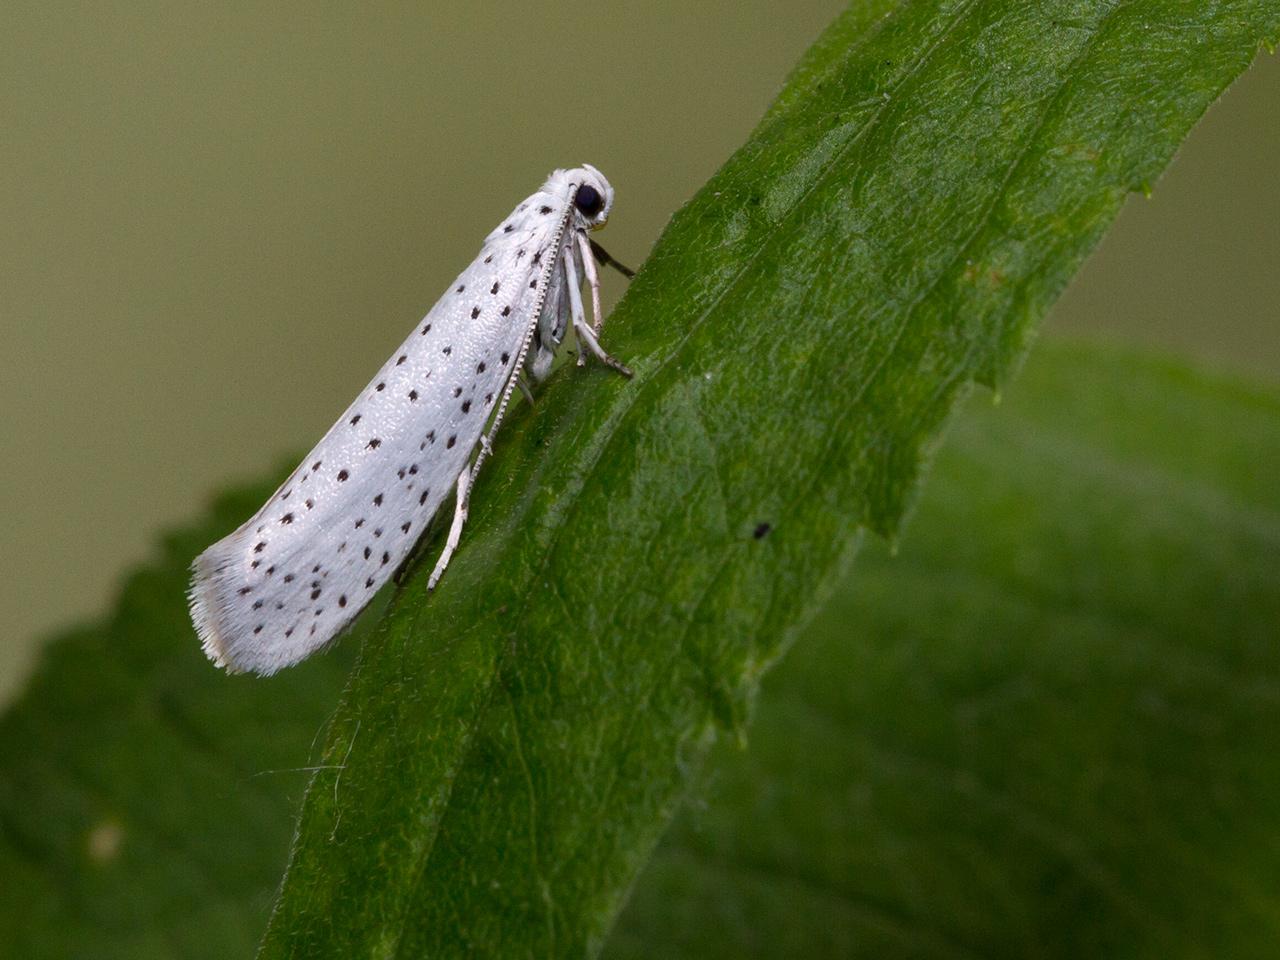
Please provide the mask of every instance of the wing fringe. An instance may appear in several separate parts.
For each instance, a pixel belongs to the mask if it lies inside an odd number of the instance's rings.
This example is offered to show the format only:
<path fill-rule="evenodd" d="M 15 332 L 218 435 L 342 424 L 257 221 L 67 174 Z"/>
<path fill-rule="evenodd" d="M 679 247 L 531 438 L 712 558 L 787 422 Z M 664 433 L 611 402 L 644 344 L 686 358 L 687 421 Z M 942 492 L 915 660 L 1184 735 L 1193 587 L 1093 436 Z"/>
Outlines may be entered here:
<path fill-rule="evenodd" d="M 217 666 L 233 674 L 258 668 L 235 662 L 225 635 L 225 625 L 227 605 L 221 587 L 225 587 L 227 579 L 224 575 L 230 560 L 226 549 L 228 537 L 210 546 L 193 560 L 192 567 L 192 579 L 187 595 L 190 614 L 205 655 Z M 265 674 L 273 673 L 273 669 L 259 670 Z"/>

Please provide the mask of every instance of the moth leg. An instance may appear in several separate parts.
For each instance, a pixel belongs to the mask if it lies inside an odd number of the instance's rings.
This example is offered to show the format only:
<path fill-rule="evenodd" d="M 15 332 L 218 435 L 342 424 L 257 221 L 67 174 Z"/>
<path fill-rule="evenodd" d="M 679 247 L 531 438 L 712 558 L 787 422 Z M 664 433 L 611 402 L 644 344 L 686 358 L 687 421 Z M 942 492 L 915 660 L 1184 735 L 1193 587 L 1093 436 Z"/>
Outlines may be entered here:
<path fill-rule="evenodd" d="M 635 277 L 635 271 L 622 264 L 605 251 L 603 247 L 593 239 L 588 239 L 590 249 L 596 260 L 602 265 L 613 267 L 629 279 Z"/>
<path fill-rule="evenodd" d="M 586 321 L 576 269 L 572 257 L 565 257 L 563 261 L 568 289 L 573 326 L 581 344 L 586 346 L 598 360 L 627 377 L 632 377 L 632 371 L 623 364 L 604 351 L 591 327 Z M 580 348 L 578 362 L 580 366 L 585 363 L 584 352 Z"/>
<path fill-rule="evenodd" d="M 575 329 L 580 340 L 585 343 L 596 358 L 606 365 L 624 376 L 629 378 L 633 376 L 633 371 L 625 365 L 607 353 L 603 348 L 589 326 L 585 322 L 575 323 Z"/>
<path fill-rule="evenodd" d="M 516 384 L 525 399 L 531 406 L 534 405 L 535 400 L 528 384 L 524 378 L 523 373 L 518 373 L 516 379 Z"/>
<path fill-rule="evenodd" d="M 561 259 L 565 280 L 565 284 L 568 290 L 570 312 L 575 331 L 581 326 L 585 326 L 585 314 L 581 294 L 580 280 L 577 274 L 571 241 L 565 248 Z M 578 353 L 576 365 L 580 367 L 585 366 L 585 356 L 580 346 Z"/>
<path fill-rule="evenodd" d="M 590 242 L 584 233 L 576 233 L 577 241 L 582 252 L 584 272 L 590 288 L 592 301 L 592 327 L 597 336 L 601 333 L 603 324 L 600 296 L 600 282 Z"/>
<path fill-rule="evenodd" d="M 450 560 L 460 541 L 461 533 L 467 518 L 471 473 L 471 468 L 468 466 L 463 469 L 457 480 L 455 511 L 443 550 L 429 578 L 428 589 L 433 590 L 447 567 Z"/>

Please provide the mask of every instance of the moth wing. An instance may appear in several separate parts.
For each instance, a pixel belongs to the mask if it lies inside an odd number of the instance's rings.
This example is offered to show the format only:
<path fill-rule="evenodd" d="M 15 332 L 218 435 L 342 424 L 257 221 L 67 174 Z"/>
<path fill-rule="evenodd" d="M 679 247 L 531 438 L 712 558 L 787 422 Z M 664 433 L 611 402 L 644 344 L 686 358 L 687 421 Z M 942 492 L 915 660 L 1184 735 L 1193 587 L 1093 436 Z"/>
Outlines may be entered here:
<path fill-rule="evenodd" d="M 490 235 L 477 258 L 459 277 L 295 471 L 249 521 L 196 557 L 190 597 L 191 614 L 207 656 L 226 669 L 270 674 L 299 661 L 332 641 L 360 612 L 403 561 L 454 487 L 515 367 L 538 301 L 538 288 L 551 273 L 555 220 L 522 214 L 547 206 L 543 195 L 534 194 L 500 227 Z"/>

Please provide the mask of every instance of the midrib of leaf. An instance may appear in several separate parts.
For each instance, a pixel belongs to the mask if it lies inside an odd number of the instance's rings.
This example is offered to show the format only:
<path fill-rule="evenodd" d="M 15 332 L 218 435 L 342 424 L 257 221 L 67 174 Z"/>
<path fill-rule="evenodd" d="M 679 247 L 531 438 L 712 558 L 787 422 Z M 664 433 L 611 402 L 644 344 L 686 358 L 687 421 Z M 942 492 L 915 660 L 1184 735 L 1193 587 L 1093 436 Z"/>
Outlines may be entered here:
<path fill-rule="evenodd" d="M 1156 53 L 1119 34 L 1123 14 L 1169 15 L 1169 4 L 1061 4 L 1093 24 L 1068 48 L 1032 35 L 1017 53 L 1046 56 L 1033 77 L 1035 112 L 1003 91 L 1022 134 L 995 181 L 978 166 L 973 182 L 990 191 L 978 211 L 965 210 L 965 185 L 935 194 L 965 228 L 958 244 L 941 232 L 872 238 L 900 243 L 905 280 L 857 275 L 834 234 L 827 249 L 791 250 L 809 220 L 841 207 L 840 186 L 865 194 L 869 175 L 893 171 L 892 140 L 908 103 L 927 109 L 912 85 L 962 28 L 999 30 L 1026 10 L 970 0 L 961 4 L 905 3 L 852 52 L 832 47 L 827 71 L 811 58 L 797 76 L 813 99 L 785 97 L 746 146 L 674 221 L 610 324 L 611 347 L 636 368 L 639 381 L 628 389 L 597 376 L 558 380 L 533 415 L 513 424 L 479 494 L 468 542 L 436 599 L 426 605 L 420 578 L 402 595 L 356 670 L 325 752 L 331 763 L 350 755 L 352 789 L 338 796 L 328 772 L 318 774 L 308 795 L 295 856 L 264 950 L 266 957 L 307 948 L 329 954 L 415 955 L 428 949 L 581 953 L 595 948 L 628 883 L 675 806 L 688 768 L 696 768 L 715 723 L 740 728 L 760 675 L 845 570 L 859 525 L 892 535 L 911 496 L 923 451 L 971 379 L 996 383 L 1023 346 L 1030 327 L 1114 214 L 1128 186 L 1153 178 L 1191 122 L 1244 63 L 1258 38 L 1276 33 L 1276 14 L 1264 4 L 1242 2 L 1215 8 L 1223 58 L 1199 87 L 1190 82 L 1198 60 L 1189 48 L 1160 52 L 1180 65 L 1165 72 L 1187 94 L 1171 130 L 1148 130 L 1149 138 L 1094 131 L 1094 146 L 1120 150 L 1123 170 L 1073 182 L 1065 160 L 1044 175 L 1052 210 L 1077 217 L 1040 237 L 1038 262 L 1004 264 L 1003 291 L 958 288 L 932 313 L 923 309 L 966 273 L 962 266 L 988 236 L 998 246 L 973 259 L 986 270 L 1000 252 L 996 213 L 1012 192 L 1052 122 L 1069 117 L 1075 82 L 1106 41 L 1154 60 Z M 538 692 L 536 670 L 553 668 L 557 626 L 583 634 L 582 655 L 601 652 L 622 670 L 640 655 L 659 663 L 638 701 L 659 715 L 648 727 L 631 713 L 617 737 L 602 804 L 593 805 L 588 782 L 578 812 L 596 831 L 559 850 L 562 922 L 526 905 L 524 872 L 541 879 L 543 851 L 501 845 L 501 802 L 533 780 L 504 785 L 501 758 L 532 718 L 553 734 L 556 718 L 589 720 L 592 708 L 543 698 L 523 721 L 513 687 Z M 692 594 L 658 611 L 607 555 L 591 561 L 591 514 L 609 512 L 600 491 L 630 482 L 616 467 L 645 449 L 656 413 L 673 418 L 671 459 L 643 465 L 670 471 L 669 495 L 697 497 L 698 478 L 681 476 L 693 465 L 716 481 L 715 511 L 729 526 L 711 531 L 653 508 L 667 537 L 633 542 L 654 570 L 654 550 L 706 557 L 711 571 Z M 782 438 L 778 413 L 835 424 L 806 449 L 797 494 L 759 469 L 748 512 L 733 497 L 733 430 L 709 414 L 712 400 L 729 401 L 760 416 L 763 436 Z M 789 337 L 810 345 L 816 391 L 850 373 L 857 386 L 838 403 L 803 391 L 770 393 L 768 370 L 757 365 Z M 462 684 L 456 722 L 387 702 L 432 684 Z M 401 805 L 382 818 L 359 794 L 367 778 L 393 777 L 407 773 Z M 870 333 L 855 349 L 871 364 L 836 363 L 821 354 L 842 333 L 841 312 Z M 779 530 L 769 549 L 737 538 L 729 528 L 754 512 L 770 515 Z M 681 402 L 682 377 L 702 353 L 718 381 L 690 402 Z M 433 667 L 431 624 L 448 634 L 455 673 Z M 836 147 L 821 121 L 832 113 L 865 116 Z M 648 647 L 617 636 L 647 610 L 653 624 Z M 732 385 L 735 364 L 763 374 L 756 392 Z M 608 853 L 582 848 L 609 830 L 626 834 Z M 584 599 L 565 589 L 593 577 L 609 588 Z M 468 867 L 490 878 L 497 893 L 466 889 Z M 503 688 L 511 719 L 504 723 L 491 709 L 495 683 Z M 896 68 L 887 92 L 875 73 L 883 50 Z M 775 308 L 776 342 L 761 327 L 760 304 Z M 371 721 L 364 743 L 345 736 L 355 717 Z M 540 770 L 566 760 L 543 740 Z M 1115 116 L 1132 104 L 1102 100 L 1089 106 Z M 589 738 L 567 748 L 590 769 Z M 673 635 L 659 621 L 682 609 L 687 610 Z M 679 704 L 663 699 L 668 687 L 691 686 Z M 376 738 L 404 732 L 409 742 L 388 748 Z M 903 339 L 911 331 L 918 354 L 903 359 Z M 532 829 L 540 809 L 536 788 L 528 803 Z M 804 294 L 785 290 L 783 263 Z M 861 147 L 866 167 L 842 171 Z M 622 772 L 637 749 L 646 755 L 637 768 Z M 805 293 L 835 297 L 813 309 Z M 859 96 L 858 79 L 872 86 L 876 99 Z M 747 242 L 730 237 L 735 215 Z M 899 382 L 924 393 L 896 396 Z M 734 346 L 757 346 L 749 361 Z M 587 559 L 564 559 L 571 544 Z M 644 512 L 624 518 L 637 531 Z M 726 650 L 722 636 L 745 638 Z M 1092 202 L 1088 217 L 1071 208 Z"/>

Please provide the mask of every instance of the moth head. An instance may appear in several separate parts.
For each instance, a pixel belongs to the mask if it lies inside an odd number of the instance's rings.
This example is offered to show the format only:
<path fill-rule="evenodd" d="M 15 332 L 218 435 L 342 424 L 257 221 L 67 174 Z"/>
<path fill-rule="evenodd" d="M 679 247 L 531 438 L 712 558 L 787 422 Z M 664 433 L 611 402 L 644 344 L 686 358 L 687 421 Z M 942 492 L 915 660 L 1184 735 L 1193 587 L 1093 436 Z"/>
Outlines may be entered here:
<path fill-rule="evenodd" d="M 606 223 L 612 206 L 614 194 L 613 189 L 602 173 L 592 166 L 585 165 L 570 172 L 569 182 L 577 185 L 573 197 L 573 217 L 579 228 L 598 229 Z"/>

